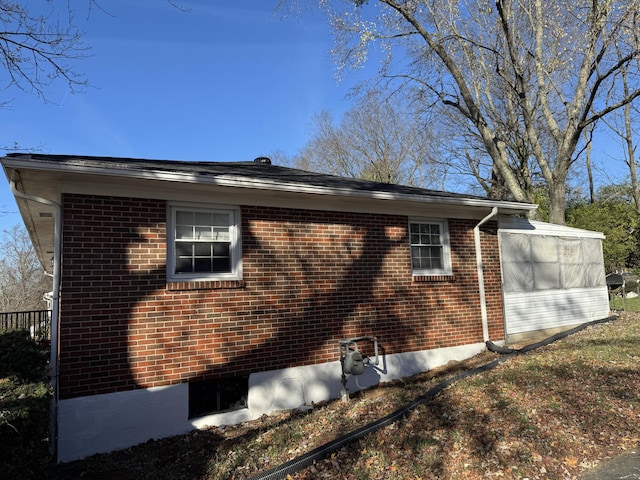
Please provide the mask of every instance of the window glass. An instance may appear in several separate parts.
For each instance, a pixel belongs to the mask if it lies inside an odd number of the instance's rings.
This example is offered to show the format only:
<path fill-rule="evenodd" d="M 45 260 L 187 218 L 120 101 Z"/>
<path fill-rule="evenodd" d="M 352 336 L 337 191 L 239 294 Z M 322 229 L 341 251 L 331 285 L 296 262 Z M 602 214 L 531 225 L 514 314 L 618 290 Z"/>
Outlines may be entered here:
<path fill-rule="evenodd" d="M 176 214 L 176 224 L 179 225 L 191 225 L 194 223 L 193 212 L 183 211 L 177 211 Z"/>
<path fill-rule="evenodd" d="M 176 238 L 179 239 L 193 238 L 193 227 L 189 226 L 181 225 L 177 225 L 176 230 Z"/>
<path fill-rule="evenodd" d="M 212 214 L 209 212 L 194 212 L 194 222 L 196 225 L 200 225 L 209 226 L 212 224 Z"/>
<path fill-rule="evenodd" d="M 236 278 L 240 277 L 239 268 L 239 245 L 235 223 L 237 216 L 237 210 L 211 210 L 199 208 L 179 207 L 172 207 L 169 225 L 169 234 L 170 242 L 168 248 L 169 252 L 167 266 L 168 277 L 173 280 L 197 278 Z"/>
<path fill-rule="evenodd" d="M 411 247 L 411 260 L 413 273 L 419 275 L 426 275 L 447 274 L 451 273 L 451 268 L 449 259 L 448 240 L 448 235 L 445 221 L 412 221 L 409 226 L 409 235 Z"/>

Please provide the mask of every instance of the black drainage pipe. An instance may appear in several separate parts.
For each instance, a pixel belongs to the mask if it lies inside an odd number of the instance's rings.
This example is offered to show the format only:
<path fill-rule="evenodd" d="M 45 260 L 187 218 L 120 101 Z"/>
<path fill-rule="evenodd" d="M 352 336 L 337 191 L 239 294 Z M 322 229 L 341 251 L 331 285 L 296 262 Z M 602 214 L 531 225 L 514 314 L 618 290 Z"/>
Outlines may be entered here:
<path fill-rule="evenodd" d="M 490 370 L 518 354 L 525 353 L 550 344 L 593 325 L 608 322 L 617 318 L 614 316 L 603 319 L 585 323 L 566 331 L 561 332 L 541 341 L 516 350 L 500 348 L 506 351 L 496 352 L 506 354 L 482 366 L 473 368 L 449 379 L 442 381 L 433 387 L 410 403 L 390 414 L 349 433 L 335 439 L 315 449 L 278 466 L 254 476 L 248 480 L 281 480 L 312 465 L 316 462 L 325 458 L 332 453 L 381 429 L 399 420 L 412 410 L 432 399 L 440 392 L 452 384 L 482 372 Z"/>
<path fill-rule="evenodd" d="M 486 343 L 487 349 L 495 353 L 505 354 L 516 353 L 525 353 L 549 344 L 578 332 L 590 326 L 602 323 L 606 323 L 619 317 L 615 316 L 611 316 L 603 319 L 593 321 L 581 324 L 571 329 L 562 331 L 539 342 L 528 345 L 520 349 L 512 349 L 494 344 L 493 342 L 487 341 Z"/>

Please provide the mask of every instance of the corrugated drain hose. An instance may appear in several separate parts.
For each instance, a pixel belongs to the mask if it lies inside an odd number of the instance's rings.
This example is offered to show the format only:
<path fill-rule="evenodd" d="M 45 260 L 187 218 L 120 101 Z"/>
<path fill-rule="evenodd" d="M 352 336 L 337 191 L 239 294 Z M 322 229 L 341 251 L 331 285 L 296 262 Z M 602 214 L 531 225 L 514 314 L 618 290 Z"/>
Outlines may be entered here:
<path fill-rule="evenodd" d="M 485 371 L 490 370 L 509 359 L 513 356 L 531 351 L 554 342 L 596 324 L 608 322 L 616 318 L 616 315 L 603 319 L 585 323 L 566 331 L 561 332 L 541 341 L 516 350 L 499 347 L 505 355 L 481 366 L 473 368 L 456 376 L 439 383 L 407 405 L 384 417 L 342 436 L 292 460 L 250 478 L 249 480 L 280 480 L 303 469 L 308 467 L 332 453 L 362 438 L 403 418 L 406 414 L 420 405 L 432 399 L 440 392 L 449 386 L 461 380 Z M 488 347 L 491 342 L 486 342 Z"/>

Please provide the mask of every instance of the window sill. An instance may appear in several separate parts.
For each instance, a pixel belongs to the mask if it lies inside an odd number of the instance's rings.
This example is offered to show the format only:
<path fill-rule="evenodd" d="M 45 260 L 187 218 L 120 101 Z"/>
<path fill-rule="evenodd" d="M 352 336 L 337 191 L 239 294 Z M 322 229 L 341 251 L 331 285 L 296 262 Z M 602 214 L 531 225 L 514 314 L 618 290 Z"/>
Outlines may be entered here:
<path fill-rule="evenodd" d="M 438 275 L 415 275 L 412 277 L 414 282 L 455 282 L 456 278 L 454 274 L 440 274 Z"/>
<path fill-rule="evenodd" d="M 244 288 L 246 284 L 244 280 L 196 280 L 192 281 L 173 281 L 167 282 L 167 290 L 172 291 L 208 290 L 231 289 Z"/>

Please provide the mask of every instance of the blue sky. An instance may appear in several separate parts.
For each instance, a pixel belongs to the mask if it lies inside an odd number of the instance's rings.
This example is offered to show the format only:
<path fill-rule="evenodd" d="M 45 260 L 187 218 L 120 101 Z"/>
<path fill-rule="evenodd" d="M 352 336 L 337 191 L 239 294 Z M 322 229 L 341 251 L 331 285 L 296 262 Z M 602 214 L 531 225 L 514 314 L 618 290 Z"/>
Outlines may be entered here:
<path fill-rule="evenodd" d="M 85 33 L 84 40 L 92 47 L 91 56 L 74 64 L 77 71 L 84 73 L 90 84 L 82 93 L 72 94 L 62 82 L 47 91 L 49 102 L 15 89 L 0 91 L 0 100 L 12 99 L 11 107 L 0 110 L 0 146 L 18 145 L 23 150 L 37 149 L 41 153 L 131 157 L 163 159 L 223 161 L 242 161 L 280 151 L 292 157 L 309 139 L 313 115 L 327 109 L 337 118 L 352 106 L 346 95 L 359 80 L 376 76 L 376 62 L 338 82 L 330 52 L 334 42 L 325 18 L 318 11 L 306 10 L 300 18 L 274 13 L 278 0 L 176 0 L 186 11 L 173 8 L 168 0 L 100 0 L 108 14 L 95 9 L 87 13 L 88 0 L 77 0 L 76 22 Z M 0 212 L 10 212 L 0 217 L 0 231 L 22 221 L 4 175 L 0 176 Z M 618 174 L 620 161 L 610 162 L 610 156 L 621 147 L 607 142 L 594 150 L 602 165 L 610 163 L 618 168 L 607 182 L 623 180 L 625 172 Z M 64 7 L 66 2 L 45 2 Z"/>
<path fill-rule="evenodd" d="M 76 14 L 76 22 L 85 33 L 84 39 L 91 47 L 91 57 L 73 63 L 76 70 L 85 74 L 91 85 L 80 94 L 72 94 L 63 83 L 47 91 L 49 103 L 13 89 L 0 93 L 13 99 L 10 108 L 0 110 L 0 146 L 18 144 L 22 150 L 38 148 L 41 153 L 117 156 L 162 159 L 225 161 L 248 160 L 280 150 L 288 155 L 294 155 L 308 140 L 312 115 L 326 108 L 339 117 L 350 105 L 346 96 L 357 80 L 356 75 L 337 82 L 331 57 L 332 37 L 324 17 L 318 12 L 305 12 L 302 18 L 273 14 L 278 0 L 247 0 L 232 2 L 201 0 L 180 0 L 176 2 L 188 11 L 180 11 L 164 0 L 109 0 L 101 3 L 111 15 L 93 9 L 90 14 L 80 8 Z M 0 210 L 16 211 L 16 206 L 3 175 L 0 181 Z M 19 215 L 11 213 L 0 218 L 3 229 L 21 221 Z M 79 7 L 86 2 L 75 2 Z"/>

